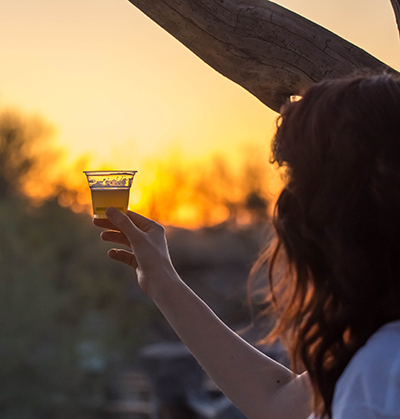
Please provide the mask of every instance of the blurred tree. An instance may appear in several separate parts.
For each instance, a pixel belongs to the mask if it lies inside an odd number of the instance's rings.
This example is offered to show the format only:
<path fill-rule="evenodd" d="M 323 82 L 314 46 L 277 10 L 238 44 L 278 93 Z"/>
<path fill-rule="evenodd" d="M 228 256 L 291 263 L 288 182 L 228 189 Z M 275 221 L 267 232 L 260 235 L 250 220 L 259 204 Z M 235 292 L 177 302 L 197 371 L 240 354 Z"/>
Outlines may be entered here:
<path fill-rule="evenodd" d="M 203 225 L 212 225 L 220 214 L 224 214 L 224 220 L 235 222 L 242 220 L 249 222 L 267 221 L 269 204 L 268 193 L 268 186 L 269 168 L 266 159 L 262 154 L 253 152 L 250 147 L 242 155 L 242 161 L 238 162 L 234 168 L 230 167 L 227 160 L 222 156 L 216 156 L 201 170 L 195 170 L 191 187 L 193 191 L 192 200 L 202 209 L 200 214 Z"/>
<path fill-rule="evenodd" d="M 266 198 L 262 194 L 260 190 L 254 190 L 249 192 L 246 198 L 245 202 L 245 206 L 246 210 L 250 213 L 251 219 L 251 223 L 255 223 L 264 222 L 268 219 L 268 202 Z"/>
<path fill-rule="evenodd" d="M 235 223 L 240 222 L 250 223 L 267 220 L 270 201 L 268 190 L 271 170 L 267 157 L 247 145 L 245 152 L 241 153 L 241 158 L 233 167 L 225 156 L 217 154 L 205 161 L 197 162 L 184 162 L 179 154 L 173 153 L 146 171 L 153 173 L 154 178 L 145 189 L 145 194 L 136 209 L 146 215 L 164 224 L 196 227 L 209 226 L 227 221 Z"/>
<path fill-rule="evenodd" d="M 53 132 L 53 128 L 39 117 L 27 117 L 13 110 L 3 110 L 0 114 L 0 198 L 23 192 L 24 185 L 28 178 L 34 174 L 38 178 L 48 168 L 50 164 L 56 165 L 56 160 L 59 156 L 55 149 L 49 146 L 49 140 Z"/>
<path fill-rule="evenodd" d="M 174 216 L 187 197 L 187 193 L 189 188 L 189 173 L 185 169 L 181 154 L 177 151 L 173 151 L 168 157 L 161 161 L 157 161 L 153 169 L 155 177 L 152 186 L 148 189 L 148 193 L 145 212 L 149 217 L 160 221 L 164 223 L 169 223 L 173 222 Z"/>

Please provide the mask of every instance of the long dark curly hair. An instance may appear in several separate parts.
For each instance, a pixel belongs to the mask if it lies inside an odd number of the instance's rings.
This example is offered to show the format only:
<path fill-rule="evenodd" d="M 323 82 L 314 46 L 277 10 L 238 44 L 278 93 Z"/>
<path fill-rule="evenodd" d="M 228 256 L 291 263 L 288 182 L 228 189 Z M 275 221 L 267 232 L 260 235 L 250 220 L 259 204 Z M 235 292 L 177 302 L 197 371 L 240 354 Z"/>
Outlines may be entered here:
<path fill-rule="evenodd" d="M 273 221 L 277 236 L 272 249 L 262 255 L 255 269 L 268 259 L 270 284 L 273 304 L 278 313 L 276 326 L 267 339 L 282 337 L 290 351 L 295 368 L 304 367 L 308 372 L 312 383 L 314 412 L 332 417 L 331 407 L 336 382 L 354 354 L 381 325 L 400 318 L 400 81 L 391 75 L 385 74 L 322 82 L 309 88 L 299 101 L 287 104 L 282 110 L 272 148 L 272 160 L 285 169 L 286 184 L 277 201 Z M 282 260 L 287 268 L 281 270 Z"/>

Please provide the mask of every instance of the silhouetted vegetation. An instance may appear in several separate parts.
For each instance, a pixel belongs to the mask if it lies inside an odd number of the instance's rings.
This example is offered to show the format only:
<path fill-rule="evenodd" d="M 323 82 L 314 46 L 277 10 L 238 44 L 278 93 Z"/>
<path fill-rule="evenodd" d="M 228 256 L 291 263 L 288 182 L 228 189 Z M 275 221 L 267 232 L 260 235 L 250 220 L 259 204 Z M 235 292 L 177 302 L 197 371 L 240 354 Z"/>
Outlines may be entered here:
<path fill-rule="evenodd" d="M 106 253 L 108 246 L 99 239 L 99 230 L 92 225 L 90 214 L 73 212 L 74 204 L 84 208 L 79 192 L 53 177 L 51 192 L 41 205 L 34 205 L 26 189 L 34 181 L 38 189 L 57 160 L 57 152 L 45 145 L 51 130 L 42 120 L 23 117 L 14 111 L 0 114 L 0 333 L 0 415 L 2 419 L 94 418 L 103 402 L 105 382 L 110 371 L 116 366 L 134 361 L 136 353 L 144 344 L 162 340 L 176 340 L 175 335 L 146 296 L 139 290 L 132 270 L 108 259 Z M 153 210 L 155 217 L 159 205 L 173 213 L 183 201 L 196 197 L 207 202 L 208 207 L 221 205 L 228 209 L 227 218 L 233 220 L 242 209 L 249 212 L 257 223 L 240 230 L 229 228 L 225 225 L 193 231 L 173 228 L 168 229 L 172 258 L 183 277 L 228 322 L 238 324 L 249 317 L 244 312 L 247 273 L 263 240 L 263 229 L 268 203 L 262 192 L 258 171 L 250 169 L 241 177 L 248 185 L 242 190 L 221 159 L 216 159 L 201 178 L 197 177 L 197 188 L 188 195 L 187 172 L 176 170 L 164 185 L 162 191 L 154 191 Z M 212 219 L 204 213 L 204 223 Z M 170 192 L 176 183 L 178 193 Z M 164 200 L 169 193 L 171 200 Z"/>
<path fill-rule="evenodd" d="M 0 198 L 4 198 L 12 195 L 26 194 L 28 185 L 32 187 L 39 184 L 44 184 L 44 178 L 50 177 L 46 170 L 56 166 L 56 160 L 59 154 L 54 147 L 50 145 L 50 140 L 53 130 L 49 124 L 45 123 L 43 119 L 37 116 L 26 116 L 14 110 L 3 110 L 0 114 Z"/>
<path fill-rule="evenodd" d="M 138 207 L 142 213 L 165 224 L 192 224 L 195 219 L 195 226 L 210 226 L 227 221 L 233 223 L 246 224 L 263 222 L 267 221 L 269 214 L 271 195 L 268 189 L 270 177 L 272 173 L 271 168 L 268 164 L 268 156 L 250 148 L 232 168 L 225 156 L 217 155 L 199 163 L 185 162 L 178 156 L 173 155 L 153 167 L 155 178 L 146 195 Z"/>

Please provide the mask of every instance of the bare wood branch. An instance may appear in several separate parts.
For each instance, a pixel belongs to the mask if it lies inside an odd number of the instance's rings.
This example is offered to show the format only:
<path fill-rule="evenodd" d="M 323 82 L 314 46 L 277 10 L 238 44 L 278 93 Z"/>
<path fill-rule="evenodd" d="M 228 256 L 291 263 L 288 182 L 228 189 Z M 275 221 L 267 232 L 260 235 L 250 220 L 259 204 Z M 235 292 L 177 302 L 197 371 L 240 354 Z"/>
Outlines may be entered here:
<path fill-rule="evenodd" d="M 311 83 L 327 78 L 342 77 L 361 69 L 380 72 L 390 68 L 363 50 L 316 24 L 282 7 L 267 0 L 128 0 L 172 35 L 213 68 L 249 91 L 270 108 L 278 112 L 281 106 L 289 96 L 298 94 Z M 398 4 L 398 0 L 391 1 Z"/>

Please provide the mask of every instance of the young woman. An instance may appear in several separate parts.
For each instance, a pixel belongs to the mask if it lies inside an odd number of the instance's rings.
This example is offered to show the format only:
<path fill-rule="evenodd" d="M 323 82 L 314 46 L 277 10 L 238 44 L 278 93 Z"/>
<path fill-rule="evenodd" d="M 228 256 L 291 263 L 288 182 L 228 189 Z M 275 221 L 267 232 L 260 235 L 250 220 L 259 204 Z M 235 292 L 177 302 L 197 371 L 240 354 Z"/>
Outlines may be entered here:
<path fill-rule="evenodd" d="M 271 252 L 260 257 L 259 266 L 268 260 L 272 295 L 278 316 L 275 329 L 270 337 L 281 337 L 287 344 L 296 371 L 306 371 L 300 374 L 293 372 L 259 352 L 223 324 L 207 306 L 182 282 L 171 264 L 163 229 L 160 225 L 133 212 L 126 215 L 110 207 L 107 212 L 108 220 L 94 220 L 95 225 L 108 229 L 102 233 L 102 239 L 129 246 L 131 250 L 111 249 L 108 256 L 136 268 L 140 287 L 149 295 L 202 366 L 220 388 L 249 419 L 304 419 L 308 417 L 342 419 L 400 419 L 400 82 L 388 74 L 322 82 L 309 88 L 299 101 L 287 104 L 282 110 L 273 144 L 273 159 L 286 169 L 287 182 L 276 204 L 274 219 L 276 239 Z"/>

